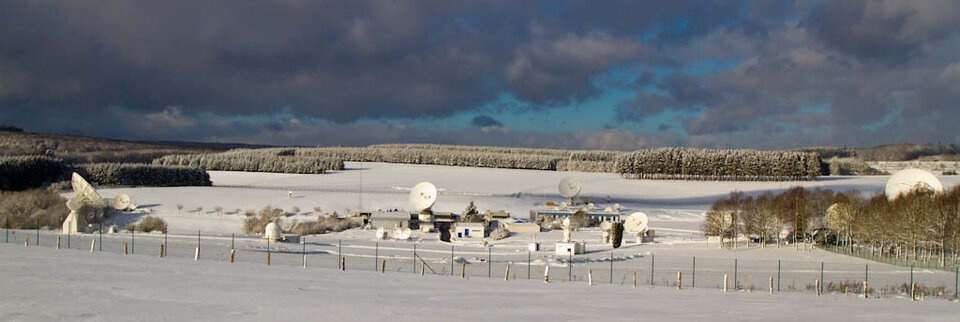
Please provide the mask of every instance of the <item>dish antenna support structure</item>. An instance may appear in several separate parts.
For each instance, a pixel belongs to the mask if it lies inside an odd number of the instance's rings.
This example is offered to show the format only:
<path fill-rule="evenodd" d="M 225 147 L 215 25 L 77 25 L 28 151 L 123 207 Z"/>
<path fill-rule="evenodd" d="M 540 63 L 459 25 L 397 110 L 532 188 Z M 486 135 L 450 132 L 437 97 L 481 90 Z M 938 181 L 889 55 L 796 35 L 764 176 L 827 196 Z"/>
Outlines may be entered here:
<path fill-rule="evenodd" d="M 87 219 L 96 219 L 94 218 L 87 218 L 86 214 L 79 213 L 82 208 L 91 208 L 103 210 L 110 208 L 114 210 L 121 211 L 127 210 L 136 207 L 132 204 L 130 196 L 126 194 L 122 194 L 109 201 L 101 197 L 96 191 L 92 185 L 81 176 L 74 172 L 71 178 L 71 185 L 75 194 L 66 203 L 67 207 L 71 210 L 67 217 L 62 224 L 62 233 L 78 233 L 80 227 L 87 227 Z"/>
<path fill-rule="evenodd" d="M 581 182 L 570 178 L 563 178 L 558 185 L 558 189 L 562 197 L 568 198 L 568 205 L 573 206 L 577 204 L 575 199 L 581 191 L 582 187 Z"/>

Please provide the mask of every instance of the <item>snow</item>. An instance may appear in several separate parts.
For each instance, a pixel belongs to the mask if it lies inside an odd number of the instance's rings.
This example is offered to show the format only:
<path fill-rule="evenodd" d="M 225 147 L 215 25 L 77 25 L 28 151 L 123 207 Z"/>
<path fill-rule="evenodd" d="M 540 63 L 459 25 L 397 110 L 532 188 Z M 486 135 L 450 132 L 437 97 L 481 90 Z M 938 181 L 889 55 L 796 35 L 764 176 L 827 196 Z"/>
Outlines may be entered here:
<path fill-rule="evenodd" d="M 4 276 L 0 283 L 0 320 L 38 321 L 61 320 L 126 321 L 188 320 L 253 320 L 422 321 L 459 320 L 573 321 L 654 319 L 660 321 L 699 321 L 708 320 L 777 321 L 840 320 L 892 321 L 899 320 L 954 321 L 959 304 L 938 300 L 916 302 L 900 299 L 860 299 L 853 296 L 786 293 L 771 295 L 761 292 L 723 292 L 716 289 L 687 289 L 679 291 L 669 287 L 623 287 L 615 285 L 576 283 L 545 284 L 537 280 L 513 280 L 427 276 L 389 272 L 384 274 L 348 269 L 345 273 L 334 269 L 206 261 L 195 262 L 184 258 L 160 258 L 102 253 L 0 244 L 3 259 L 0 263 Z"/>
<path fill-rule="evenodd" d="M 410 187 L 421 181 L 433 182 L 441 192 L 433 209 L 439 211 L 461 212 L 469 201 L 474 201 L 480 210 L 507 210 L 516 218 L 528 218 L 530 210 L 547 202 L 559 202 L 564 200 L 557 191 L 558 181 L 568 177 L 581 181 L 583 187 L 581 195 L 591 197 L 599 207 L 620 203 L 624 208 L 643 211 L 650 215 L 651 229 L 697 231 L 702 220 L 702 213 L 718 198 L 737 190 L 750 194 L 784 190 L 795 186 L 816 187 L 841 191 L 855 189 L 868 193 L 882 193 L 889 176 L 825 177 L 817 181 L 771 182 L 637 180 L 620 179 L 617 174 L 458 167 L 445 166 L 346 162 L 346 170 L 314 175 L 210 171 L 213 187 L 157 187 L 100 189 L 101 196 L 111 198 L 125 192 L 145 211 L 142 215 L 157 215 L 167 220 L 172 233 L 189 234 L 198 230 L 222 234 L 239 233 L 242 226 L 242 215 L 234 210 L 258 210 L 268 205 L 288 210 L 299 206 L 302 215 L 289 220 L 307 220 L 314 216 L 313 207 L 320 207 L 322 213 L 335 212 L 342 213 L 360 208 L 365 210 L 386 209 L 409 209 L 407 197 Z M 959 176 L 940 177 L 946 189 L 960 183 Z M 217 206 L 223 206 L 225 213 L 218 215 L 212 210 Z M 179 213 L 176 204 L 185 205 Z M 201 213 L 196 212 L 197 206 L 204 208 Z"/>

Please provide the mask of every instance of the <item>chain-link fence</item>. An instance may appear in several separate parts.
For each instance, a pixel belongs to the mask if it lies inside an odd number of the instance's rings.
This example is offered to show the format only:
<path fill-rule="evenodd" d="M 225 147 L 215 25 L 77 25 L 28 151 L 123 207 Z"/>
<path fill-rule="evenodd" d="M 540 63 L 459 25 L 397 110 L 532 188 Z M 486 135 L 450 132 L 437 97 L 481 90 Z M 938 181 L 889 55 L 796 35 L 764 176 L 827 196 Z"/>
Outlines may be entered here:
<path fill-rule="evenodd" d="M 643 287 L 651 286 L 718 289 L 783 292 L 816 292 L 819 280 L 820 291 L 827 293 L 848 293 L 862 295 L 865 280 L 871 297 L 884 296 L 910 296 L 910 285 L 916 285 L 917 296 L 956 298 L 960 271 L 899 266 L 856 260 L 845 262 L 821 262 L 816 260 L 740 259 L 647 254 L 639 254 L 631 250 L 596 251 L 583 255 L 558 255 L 545 251 L 532 252 L 516 247 L 500 246 L 486 247 L 407 241 L 334 240 L 334 236 L 291 237 L 287 242 L 269 243 L 258 236 L 205 234 L 199 231 L 197 235 L 170 235 L 154 233 L 64 234 L 53 231 L 4 229 L 3 242 L 25 244 L 29 247 L 58 247 L 78 251 L 107 252 L 140 256 L 191 258 L 207 261 L 260 263 L 266 265 L 306 266 L 316 268 L 377 271 L 387 274 L 424 274 L 471 278 L 526 279 L 544 279 L 545 268 L 549 265 L 549 282 L 602 283 Z"/>

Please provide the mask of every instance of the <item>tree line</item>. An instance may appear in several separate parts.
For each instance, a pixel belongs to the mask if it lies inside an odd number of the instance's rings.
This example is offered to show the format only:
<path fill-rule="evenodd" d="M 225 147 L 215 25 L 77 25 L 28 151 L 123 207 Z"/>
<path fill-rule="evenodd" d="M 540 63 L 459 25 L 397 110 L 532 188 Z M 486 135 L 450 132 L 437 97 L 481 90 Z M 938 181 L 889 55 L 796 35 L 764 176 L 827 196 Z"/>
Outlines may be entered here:
<path fill-rule="evenodd" d="M 619 155 L 616 160 L 616 172 L 627 178 L 650 179 L 734 180 L 801 180 L 806 179 L 815 180 L 820 173 L 821 161 L 816 153 L 793 151 L 764 151 L 737 149 L 729 150 L 721 150 L 684 148 L 656 148 L 636 151 Z"/>
<path fill-rule="evenodd" d="M 69 164 L 58 158 L 43 156 L 15 156 L 11 157 L 0 157 L 0 190 L 9 191 L 18 191 L 50 185 L 57 182 L 69 181 L 71 173 L 77 172 L 93 183 L 104 185 L 161 186 L 208 186 L 212 184 L 206 171 L 196 168 L 142 164 L 96 163 Z"/>
<path fill-rule="evenodd" d="M 720 237 L 722 246 L 737 247 L 739 237 L 748 237 L 762 245 L 774 241 L 778 247 L 784 243 L 812 240 L 818 243 L 841 246 L 850 252 L 908 262 L 933 262 L 943 266 L 960 264 L 960 185 L 942 194 L 934 194 L 919 189 L 891 200 L 883 194 L 866 197 L 858 191 L 838 193 L 822 189 L 806 190 L 801 187 L 795 187 L 778 194 L 768 192 L 755 196 L 749 196 L 737 191 L 731 193 L 728 197 L 717 200 L 707 212 L 701 228 L 706 235 Z"/>

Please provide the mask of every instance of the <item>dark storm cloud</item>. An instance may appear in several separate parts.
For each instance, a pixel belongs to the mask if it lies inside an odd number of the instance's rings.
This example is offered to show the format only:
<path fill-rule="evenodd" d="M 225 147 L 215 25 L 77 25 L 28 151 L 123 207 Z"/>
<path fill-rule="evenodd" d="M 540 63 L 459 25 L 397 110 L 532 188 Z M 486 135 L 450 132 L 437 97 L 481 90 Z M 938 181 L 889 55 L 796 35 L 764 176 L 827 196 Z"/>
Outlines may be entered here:
<path fill-rule="evenodd" d="M 873 144 L 907 141 L 957 141 L 955 102 L 960 101 L 960 10 L 956 1 L 613 1 L 508 1 L 496 2 L 406 1 L 112 1 L 10 1 L 0 1 L 0 121 L 30 130 L 127 138 L 242 140 L 257 143 L 335 144 L 387 142 L 481 143 L 562 147 L 588 144 L 616 148 L 663 145 L 772 147 L 821 144 Z M 616 107 L 619 129 L 661 115 L 680 115 L 682 120 L 660 127 L 661 133 L 609 130 L 552 133 L 513 132 L 503 127 L 451 132 L 384 124 L 412 118 L 441 118 L 463 112 L 482 114 L 496 125 L 489 109 L 505 95 L 517 100 L 505 103 L 513 113 L 548 108 L 599 98 L 610 88 L 633 92 Z M 604 74 L 629 68 L 643 70 L 635 77 L 607 79 Z M 704 63 L 729 66 L 698 73 L 690 67 Z"/>
<path fill-rule="evenodd" d="M 498 127 L 503 125 L 501 122 L 495 119 L 488 115 L 480 115 L 475 117 L 471 121 L 471 125 L 477 127 L 485 127 L 496 126 Z"/>

